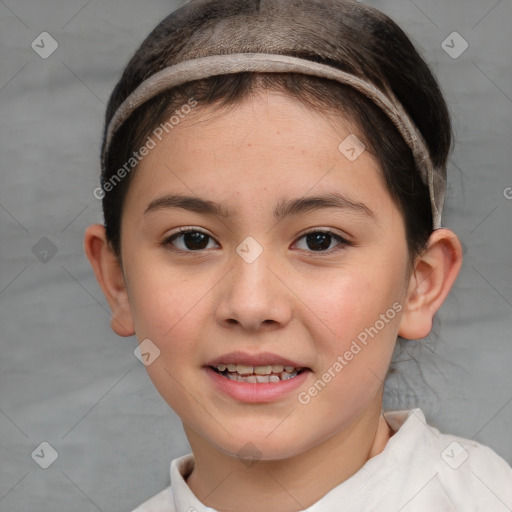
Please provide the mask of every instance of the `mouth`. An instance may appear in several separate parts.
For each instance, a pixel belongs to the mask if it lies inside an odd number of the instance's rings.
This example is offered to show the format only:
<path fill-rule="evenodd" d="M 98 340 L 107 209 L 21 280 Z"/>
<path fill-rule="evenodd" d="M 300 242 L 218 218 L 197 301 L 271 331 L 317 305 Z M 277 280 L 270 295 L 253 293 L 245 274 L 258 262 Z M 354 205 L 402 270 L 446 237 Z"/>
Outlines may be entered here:
<path fill-rule="evenodd" d="M 209 366 L 213 371 L 229 380 L 250 383 L 274 383 L 292 379 L 304 372 L 308 368 L 280 365 L 261 365 L 257 366 L 229 363 L 224 364 L 219 364 L 215 366 Z"/>

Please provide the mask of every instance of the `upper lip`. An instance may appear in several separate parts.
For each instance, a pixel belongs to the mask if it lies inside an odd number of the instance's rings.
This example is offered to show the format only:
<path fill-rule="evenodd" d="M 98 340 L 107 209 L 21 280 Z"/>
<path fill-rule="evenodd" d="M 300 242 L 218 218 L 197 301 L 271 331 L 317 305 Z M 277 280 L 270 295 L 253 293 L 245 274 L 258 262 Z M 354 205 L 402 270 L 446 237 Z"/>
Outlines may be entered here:
<path fill-rule="evenodd" d="M 270 352 L 261 352 L 252 354 L 240 351 L 235 351 L 219 356 L 205 364 L 208 366 L 216 367 L 221 364 L 238 364 L 250 366 L 279 365 L 288 366 L 292 366 L 296 368 L 305 368 L 305 366 L 295 361 Z"/>

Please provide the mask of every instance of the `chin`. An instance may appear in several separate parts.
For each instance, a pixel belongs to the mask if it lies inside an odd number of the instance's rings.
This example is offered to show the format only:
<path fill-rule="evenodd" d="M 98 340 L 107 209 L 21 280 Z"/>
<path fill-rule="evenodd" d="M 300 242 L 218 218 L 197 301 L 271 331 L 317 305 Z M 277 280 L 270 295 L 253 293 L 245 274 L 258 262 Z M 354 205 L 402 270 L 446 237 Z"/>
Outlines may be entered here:
<path fill-rule="evenodd" d="M 259 460 L 264 461 L 282 460 L 292 458 L 307 450 L 307 446 L 301 446 L 305 439 L 290 437 L 290 427 L 283 430 L 280 436 L 275 431 L 269 435 L 275 427 L 275 425 L 271 428 L 252 432 L 250 429 L 244 429 L 244 438 L 233 438 L 228 435 L 224 436 L 223 439 L 210 439 L 210 443 L 214 445 L 218 450 L 229 456 L 241 459 L 249 467 Z"/>

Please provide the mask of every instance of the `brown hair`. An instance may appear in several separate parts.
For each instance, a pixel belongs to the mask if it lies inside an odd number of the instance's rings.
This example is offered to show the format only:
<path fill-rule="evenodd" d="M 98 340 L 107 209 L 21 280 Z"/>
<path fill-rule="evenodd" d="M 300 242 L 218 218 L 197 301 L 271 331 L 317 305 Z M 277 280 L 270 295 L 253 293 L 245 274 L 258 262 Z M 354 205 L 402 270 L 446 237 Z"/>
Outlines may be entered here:
<path fill-rule="evenodd" d="M 452 141 L 452 131 L 449 113 L 436 79 L 405 33 L 389 18 L 379 11 L 354 1 L 331 0 L 195 0 L 174 12 L 160 23 L 146 39 L 129 62 L 109 101 L 106 114 L 105 129 L 122 102 L 146 79 L 162 69 L 184 60 L 225 53 L 228 46 L 238 53 L 271 53 L 295 56 L 330 65 L 369 81 L 382 90 L 391 89 L 424 138 L 435 167 L 445 168 Z M 358 136 L 380 164 L 387 188 L 403 215 L 411 260 L 424 249 L 433 228 L 429 192 L 416 169 L 411 151 L 389 118 L 370 100 L 352 88 L 326 79 L 294 73 L 254 73 L 250 72 L 212 77 L 187 83 L 160 94 L 139 107 L 114 135 L 107 154 L 103 157 L 101 179 L 102 187 L 130 158 L 155 128 L 171 116 L 172 112 L 192 98 L 200 105 L 222 108 L 233 107 L 260 90 L 273 90 L 285 92 L 308 106 L 328 116 L 344 115 L 355 128 Z M 120 257 L 121 220 L 123 204 L 133 171 L 102 198 L 107 237 Z M 258 22 L 275 27 L 271 37 L 262 36 Z M 240 31 L 240 19 L 247 20 L 244 31 Z"/>

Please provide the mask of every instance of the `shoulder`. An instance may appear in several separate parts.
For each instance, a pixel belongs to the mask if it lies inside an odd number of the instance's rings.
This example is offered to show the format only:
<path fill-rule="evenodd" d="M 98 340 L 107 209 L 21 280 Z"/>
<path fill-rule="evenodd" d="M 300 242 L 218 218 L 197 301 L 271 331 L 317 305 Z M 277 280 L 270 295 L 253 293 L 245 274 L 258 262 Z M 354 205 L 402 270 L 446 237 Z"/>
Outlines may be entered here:
<path fill-rule="evenodd" d="M 170 478 L 171 484 L 163 490 L 143 503 L 131 512 L 176 512 L 176 507 L 182 509 L 184 502 L 196 499 L 191 492 L 186 483 L 186 477 L 190 472 L 194 465 L 194 459 L 191 453 L 172 460 L 170 467 Z"/>
<path fill-rule="evenodd" d="M 171 486 L 168 486 L 167 488 L 160 492 L 143 503 L 131 512 L 175 512 L 174 503 Z"/>
<path fill-rule="evenodd" d="M 454 503 L 460 501 L 464 503 L 470 498 L 476 510 L 510 510 L 512 506 L 512 469 L 506 461 L 490 448 L 475 441 L 450 435 L 441 434 L 439 438 L 439 446 L 444 465 L 439 473 L 439 480 Z"/>
<path fill-rule="evenodd" d="M 422 489 L 417 499 L 421 501 L 431 496 L 434 501 L 441 499 L 452 507 L 446 510 L 463 510 L 467 512 L 488 511 L 510 511 L 512 507 L 512 469 L 508 463 L 490 448 L 473 440 L 443 433 L 427 423 L 421 409 L 391 412 L 387 418 L 396 432 L 395 462 L 401 461 L 404 471 L 402 475 L 402 485 L 406 482 L 412 485 L 403 485 L 402 490 L 409 494 L 413 488 Z M 390 441 L 393 445 L 393 436 Z"/>

